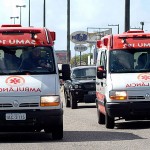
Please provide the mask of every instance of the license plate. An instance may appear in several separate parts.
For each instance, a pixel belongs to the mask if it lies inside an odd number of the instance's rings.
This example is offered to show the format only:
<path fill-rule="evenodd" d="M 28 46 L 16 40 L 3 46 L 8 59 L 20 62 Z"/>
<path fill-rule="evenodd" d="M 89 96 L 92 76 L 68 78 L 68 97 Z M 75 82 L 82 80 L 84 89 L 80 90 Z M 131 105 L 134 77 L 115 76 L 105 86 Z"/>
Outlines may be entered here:
<path fill-rule="evenodd" d="M 6 117 L 5 115 L 6 119 L 7 120 L 26 120 L 26 113 L 6 113 Z"/>
<path fill-rule="evenodd" d="M 89 95 L 93 95 L 96 94 L 96 91 L 89 91 L 88 93 Z"/>

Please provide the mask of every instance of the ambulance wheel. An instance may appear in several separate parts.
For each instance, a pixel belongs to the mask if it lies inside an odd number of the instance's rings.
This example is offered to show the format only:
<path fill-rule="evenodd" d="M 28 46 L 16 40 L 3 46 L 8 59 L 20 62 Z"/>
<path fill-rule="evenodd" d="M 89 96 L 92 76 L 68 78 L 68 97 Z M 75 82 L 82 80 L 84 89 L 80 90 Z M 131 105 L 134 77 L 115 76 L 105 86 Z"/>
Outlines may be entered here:
<path fill-rule="evenodd" d="M 101 113 L 99 109 L 97 107 L 97 111 L 98 121 L 99 124 L 105 124 L 105 115 Z"/>
<path fill-rule="evenodd" d="M 60 125 L 53 130 L 52 133 L 52 139 L 55 140 L 61 140 L 63 137 L 63 125 L 64 124 Z"/>
<path fill-rule="evenodd" d="M 76 109 L 77 107 L 77 102 L 74 97 L 73 97 L 71 93 L 70 94 L 70 101 L 71 109 Z"/>
<path fill-rule="evenodd" d="M 70 103 L 67 92 L 65 91 L 64 90 L 65 103 L 66 107 L 70 107 Z"/>
<path fill-rule="evenodd" d="M 105 120 L 105 124 L 106 128 L 111 129 L 113 129 L 115 124 L 114 118 L 109 116 L 107 112 L 106 111 Z"/>

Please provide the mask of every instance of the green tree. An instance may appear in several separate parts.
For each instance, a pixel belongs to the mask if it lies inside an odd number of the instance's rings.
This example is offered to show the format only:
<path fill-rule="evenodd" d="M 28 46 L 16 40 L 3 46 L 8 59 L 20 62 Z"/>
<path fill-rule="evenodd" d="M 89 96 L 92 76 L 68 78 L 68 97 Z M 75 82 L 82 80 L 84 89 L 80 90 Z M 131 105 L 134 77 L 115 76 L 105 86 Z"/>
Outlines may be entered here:
<path fill-rule="evenodd" d="M 80 55 L 75 55 L 77 56 L 72 57 L 70 62 L 71 64 L 71 66 L 79 66 L 77 65 L 80 64 Z M 81 62 L 84 63 L 86 64 L 84 65 L 88 65 L 88 58 L 89 54 L 91 57 L 92 60 L 92 55 L 93 57 L 92 53 L 90 54 L 90 53 L 84 54 L 81 53 Z M 76 61 L 76 65 L 75 64 Z"/>

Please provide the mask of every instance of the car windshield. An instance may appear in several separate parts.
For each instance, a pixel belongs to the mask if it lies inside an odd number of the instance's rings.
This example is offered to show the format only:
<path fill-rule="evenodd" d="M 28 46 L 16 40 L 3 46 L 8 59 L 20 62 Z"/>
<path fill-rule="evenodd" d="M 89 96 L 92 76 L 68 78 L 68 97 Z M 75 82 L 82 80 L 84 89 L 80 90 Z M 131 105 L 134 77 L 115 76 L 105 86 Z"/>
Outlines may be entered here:
<path fill-rule="evenodd" d="M 53 51 L 51 47 L 0 47 L 0 75 L 21 74 L 51 74 L 56 72 L 55 69 L 54 60 Z"/>
<path fill-rule="evenodd" d="M 96 67 L 90 67 L 92 68 L 89 67 L 87 68 L 78 68 L 74 69 L 72 74 L 73 78 L 96 78 Z"/>
<path fill-rule="evenodd" d="M 109 69 L 111 73 L 131 73 L 146 72 L 150 72 L 150 49 L 135 49 L 131 50 L 132 49 L 128 50 L 114 50 L 110 51 L 110 56 Z"/>

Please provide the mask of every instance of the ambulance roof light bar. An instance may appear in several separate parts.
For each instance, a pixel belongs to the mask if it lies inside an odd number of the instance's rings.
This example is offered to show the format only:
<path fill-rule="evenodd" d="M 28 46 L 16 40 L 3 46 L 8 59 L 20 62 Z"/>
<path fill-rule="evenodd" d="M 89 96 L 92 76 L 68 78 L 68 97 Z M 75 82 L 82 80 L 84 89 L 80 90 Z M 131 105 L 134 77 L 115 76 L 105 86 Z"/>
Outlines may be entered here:
<path fill-rule="evenodd" d="M 12 28 L 14 29 L 10 28 L 6 29 L 5 27 L 5 29 L 1 28 L 0 31 L 0 33 L 41 33 L 41 30 L 39 29 L 35 29 L 31 28 L 27 29 L 21 28 Z"/>
<path fill-rule="evenodd" d="M 1 25 L 1 27 L 23 27 L 19 24 L 3 24 L 5 25 Z"/>
<path fill-rule="evenodd" d="M 129 30 L 126 32 L 123 33 L 144 33 L 144 31 L 142 30 Z"/>
<path fill-rule="evenodd" d="M 147 34 L 137 35 L 129 35 L 125 34 L 127 35 L 119 35 L 118 38 L 121 39 L 135 38 L 150 38 L 150 34 L 146 35 Z"/>

